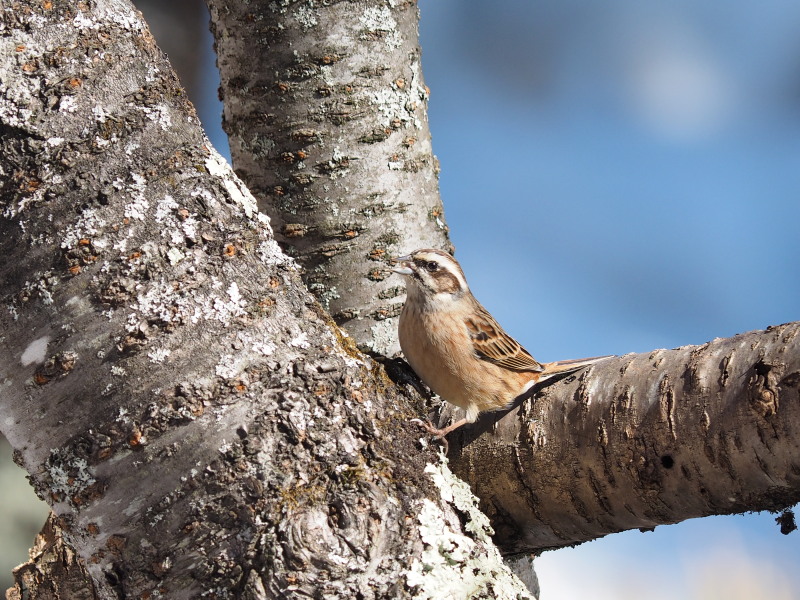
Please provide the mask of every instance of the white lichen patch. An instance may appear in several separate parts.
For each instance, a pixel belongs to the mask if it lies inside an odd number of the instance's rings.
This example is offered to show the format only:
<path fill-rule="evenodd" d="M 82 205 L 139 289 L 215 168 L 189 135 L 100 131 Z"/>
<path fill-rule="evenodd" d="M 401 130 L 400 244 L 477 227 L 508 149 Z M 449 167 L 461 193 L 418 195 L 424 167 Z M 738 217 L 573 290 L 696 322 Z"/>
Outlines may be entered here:
<path fill-rule="evenodd" d="M 74 96 L 62 96 L 59 102 L 59 111 L 66 113 L 73 113 L 77 111 L 79 107 L 76 100 Z"/>
<path fill-rule="evenodd" d="M 130 219 L 134 219 L 142 221 L 144 220 L 150 205 L 149 201 L 145 195 L 146 183 L 146 179 L 140 175 L 136 173 L 132 174 L 133 183 L 124 185 L 120 188 L 131 195 L 131 201 L 124 206 L 124 216 Z M 114 184 L 119 190 L 120 180 L 115 180 Z"/>
<path fill-rule="evenodd" d="M 308 341 L 308 336 L 306 332 L 301 332 L 290 341 L 289 340 L 289 345 L 296 348 L 306 349 L 310 347 L 310 343 Z"/>
<path fill-rule="evenodd" d="M 47 349 L 50 340 L 50 336 L 42 336 L 29 343 L 22 355 L 20 359 L 22 366 L 28 366 L 32 364 L 40 364 L 45 361 Z"/>
<path fill-rule="evenodd" d="M 226 380 L 234 380 L 245 370 L 245 360 L 240 356 L 224 355 L 215 367 L 215 374 L 219 377 Z"/>
<path fill-rule="evenodd" d="M 6 308 L 9 313 L 14 321 L 17 321 L 19 318 L 19 313 L 17 309 L 14 305 L 6 305 Z"/>
<path fill-rule="evenodd" d="M 296 264 L 293 259 L 285 255 L 280 247 L 274 239 L 270 238 L 261 242 L 257 249 L 258 255 L 261 262 L 267 265 L 284 265 L 296 271 Z"/>
<path fill-rule="evenodd" d="M 213 293 L 205 296 L 192 292 L 177 290 L 170 281 L 160 281 L 138 294 L 136 300 L 132 305 L 133 312 L 128 315 L 126 327 L 128 331 L 132 332 L 138 329 L 142 320 L 153 320 L 165 323 L 174 323 L 189 322 L 195 325 L 203 321 L 217 321 L 228 327 L 234 319 L 245 315 L 246 300 L 242 297 L 237 284 L 231 283 L 224 294 Z M 216 281 L 218 287 L 222 287 L 222 282 Z"/>
<path fill-rule="evenodd" d="M 389 8 L 385 7 L 367 7 L 359 18 L 360 23 L 367 32 L 374 35 L 380 35 L 389 49 L 398 49 L 402 44 L 402 39 L 398 30 L 398 25 Z"/>
<path fill-rule="evenodd" d="M 170 194 L 166 194 L 162 199 L 157 202 L 155 213 L 155 218 L 156 222 L 164 224 L 168 223 L 172 224 L 170 218 L 179 207 L 179 205 Z M 164 235 L 163 230 L 161 235 Z"/>
<path fill-rule="evenodd" d="M 74 223 L 68 226 L 64 231 L 61 243 L 61 248 L 66 249 L 76 247 L 80 239 L 93 239 L 106 226 L 106 222 L 95 208 L 87 208 L 80 213 Z"/>
<path fill-rule="evenodd" d="M 261 222 L 267 224 L 269 221 L 268 217 L 259 212 L 255 199 L 243 183 L 233 172 L 230 166 L 224 159 L 215 149 L 211 148 L 205 166 L 210 175 L 221 178 L 231 199 L 242 208 L 245 214 L 249 218 L 256 218 Z"/>
<path fill-rule="evenodd" d="M 260 354 L 264 356 L 269 356 L 273 354 L 277 348 L 276 345 L 270 342 L 257 341 L 252 343 L 251 347 L 253 351 Z"/>
<path fill-rule="evenodd" d="M 421 81 L 419 63 L 414 63 L 410 66 L 411 76 L 402 88 L 395 85 L 380 89 L 372 93 L 371 100 L 382 119 L 381 123 L 389 128 L 393 120 L 398 119 L 405 123 L 411 122 L 416 129 L 423 129 L 423 124 L 419 118 L 417 108 L 428 100 L 429 93 Z"/>
<path fill-rule="evenodd" d="M 147 356 L 152 363 L 163 363 L 166 359 L 171 353 L 171 350 L 164 348 L 157 348 L 148 352 Z"/>
<path fill-rule="evenodd" d="M 89 465 L 85 459 L 72 457 L 66 450 L 52 450 L 46 468 L 50 483 L 49 492 L 54 495 L 63 495 L 69 498 L 79 494 L 89 486 L 97 482 L 89 470 Z"/>
<path fill-rule="evenodd" d="M 371 349 L 375 352 L 385 355 L 391 355 L 396 351 L 397 341 L 397 325 L 395 319 L 387 320 L 377 322 L 370 328 L 371 332 L 371 339 L 368 343 Z"/>
<path fill-rule="evenodd" d="M 172 123 L 169 107 L 164 104 L 159 104 L 153 107 L 145 106 L 141 106 L 137 105 L 135 108 L 142 111 L 149 120 L 157 124 L 162 130 L 166 131 L 171 127 Z"/>
<path fill-rule="evenodd" d="M 23 288 L 28 296 L 38 297 L 44 305 L 53 305 L 53 300 L 52 289 L 60 283 L 59 279 L 53 276 L 52 272 L 49 271 L 45 273 L 36 273 L 36 281 L 26 281 Z"/>
<path fill-rule="evenodd" d="M 316 26 L 318 23 L 315 13 L 307 6 L 301 6 L 294 11 L 294 17 L 299 24 L 306 30 L 310 29 Z"/>
<path fill-rule="evenodd" d="M 92 113 L 95 119 L 99 123 L 105 123 L 107 120 L 110 113 L 106 109 L 101 106 L 96 105 L 92 109 Z"/>
<path fill-rule="evenodd" d="M 92 7 L 91 13 L 85 13 L 81 10 L 77 10 L 72 21 L 72 26 L 79 30 L 89 29 L 94 30 L 98 30 L 102 27 L 107 27 L 109 23 L 113 23 L 122 29 L 129 31 L 134 34 L 138 34 L 144 30 L 146 26 L 131 6 L 122 5 L 121 7 L 118 3 L 111 3 L 108 5 L 101 3 Z"/>
<path fill-rule="evenodd" d="M 469 535 L 458 532 L 459 519 L 445 513 L 439 505 L 429 499 L 423 499 L 417 518 L 420 535 L 424 548 L 421 558 L 404 573 L 408 584 L 414 591 L 413 598 L 420 600 L 456 600 L 475 598 L 518 600 L 524 598 L 533 599 L 523 584 L 504 563 L 499 552 L 492 542 L 490 536 L 492 532 L 488 519 L 478 508 L 477 500 L 465 483 L 453 476 L 444 458 L 438 465 L 429 464 L 425 470 L 430 475 L 440 491 L 442 502 L 452 505 L 466 522 L 464 528 Z"/>
<path fill-rule="evenodd" d="M 178 248 L 173 247 L 168 250 L 167 255 L 168 261 L 169 259 L 170 264 L 174 265 L 178 263 L 186 257 Z"/>

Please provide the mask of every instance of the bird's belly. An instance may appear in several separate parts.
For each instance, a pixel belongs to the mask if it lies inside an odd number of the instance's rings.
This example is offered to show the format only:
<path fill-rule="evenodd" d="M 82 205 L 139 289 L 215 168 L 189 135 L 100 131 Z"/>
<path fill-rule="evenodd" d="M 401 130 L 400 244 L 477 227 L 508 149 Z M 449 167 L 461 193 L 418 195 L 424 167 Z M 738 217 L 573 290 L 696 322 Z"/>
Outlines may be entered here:
<path fill-rule="evenodd" d="M 472 343 L 465 330 L 460 338 L 459 332 L 439 333 L 437 338 L 435 327 L 409 327 L 406 319 L 401 319 L 399 330 L 400 345 L 409 364 L 426 385 L 443 399 L 467 411 L 469 420 L 473 420 L 479 412 L 502 409 L 524 390 L 525 384 L 530 378 L 529 374 L 512 372 L 480 359 L 472 352 Z"/>

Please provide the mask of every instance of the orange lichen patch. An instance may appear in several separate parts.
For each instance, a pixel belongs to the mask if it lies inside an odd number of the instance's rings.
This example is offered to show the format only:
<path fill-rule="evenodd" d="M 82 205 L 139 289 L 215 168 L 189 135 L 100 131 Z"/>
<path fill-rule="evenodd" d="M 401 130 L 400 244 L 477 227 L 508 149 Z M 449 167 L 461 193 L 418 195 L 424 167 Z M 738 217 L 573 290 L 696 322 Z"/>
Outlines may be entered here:
<path fill-rule="evenodd" d="M 35 373 L 33 378 L 35 383 L 38 385 L 43 385 L 49 382 L 49 378 L 48 378 L 44 375 L 40 373 Z"/>
<path fill-rule="evenodd" d="M 382 260 L 386 254 L 386 250 L 382 248 L 374 248 L 369 254 L 369 258 L 373 260 Z"/>
<path fill-rule="evenodd" d="M 98 525 L 97 524 L 92 522 L 92 523 L 87 524 L 86 529 L 89 534 L 95 536 L 99 534 L 100 533 L 100 529 Z"/>
<path fill-rule="evenodd" d="M 246 384 L 240 381 L 236 383 L 234 387 L 236 391 L 240 393 L 244 392 L 247 388 Z"/>
<path fill-rule="evenodd" d="M 42 4 L 44 10 L 51 10 L 53 6 L 52 2 L 49 0 L 45 0 Z"/>
<path fill-rule="evenodd" d="M 196 521 L 187 524 L 182 527 L 181 531 L 184 533 L 189 533 L 195 529 L 200 525 L 200 523 Z"/>
<path fill-rule="evenodd" d="M 27 62 L 22 65 L 22 70 L 27 73 L 29 73 L 34 72 L 37 68 L 37 67 L 35 62 Z"/>
<path fill-rule="evenodd" d="M 113 535 L 108 538 L 106 543 L 106 547 L 112 552 L 116 554 L 120 554 L 125 547 L 127 542 L 125 537 L 118 535 Z"/>
<path fill-rule="evenodd" d="M 268 281 L 269 285 L 272 289 L 276 289 L 280 287 L 282 283 L 280 278 L 273 275 L 274 276 L 270 276 Z M 274 301 L 270 300 L 273 305 Z"/>
<path fill-rule="evenodd" d="M 348 230 L 344 232 L 343 232 L 342 236 L 346 239 L 352 239 L 358 236 L 359 235 L 358 231 L 354 230 Z"/>
<path fill-rule="evenodd" d="M 82 81 L 78 78 L 73 77 L 69 79 L 68 84 L 73 88 L 77 88 L 81 86 L 82 85 Z"/>
<path fill-rule="evenodd" d="M 223 255 L 227 258 L 231 258 L 235 256 L 236 254 L 236 247 L 232 244 L 226 244 L 224 247 L 223 251 Z"/>
<path fill-rule="evenodd" d="M 400 89 L 404 89 L 406 85 L 405 79 L 401 78 L 397 78 L 394 83 Z"/>
<path fill-rule="evenodd" d="M 416 142 L 417 141 L 416 137 L 412 136 L 408 136 L 410 137 L 406 137 L 403 141 L 403 146 L 407 148 L 411 148 Z"/>
<path fill-rule="evenodd" d="M 38 179 L 32 178 L 27 183 L 25 187 L 25 191 L 29 193 L 35 192 L 40 187 L 41 183 Z"/>
<path fill-rule="evenodd" d="M 308 226 L 302 224 L 294 223 L 289 223 L 284 225 L 281 231 L 284 236 L 288 238 L 294 238 L 303 237 L 308 230 Z"/>
<path fill-rule="evenodd" d="M 129 260 L 134 260 L 138 259 L 142 256 L 140 251 L 133 251 L 128 257 Z"/>
<path fill-rule="evenodd" d="M 15 50 L 18 52 L 24 51 L 26 48 L 26 46 L 21 44 L 16 46 Z"/>
<path fill-rule="evenodd" d="M 81 246 L 89 246 L 91 243 L 92 242 L 88 239 L 86 238 L 82 238 L 78 240 L 78 245 Z"/>
<path fill-rule="evenodd" d="M 81 267 L 78 265 L 74 265 L 68 268 L 68 270 L 70 274 L 75 275 L 79 274 L 81 271 Z"/>
<path fill-rule="evenodd" d="M 324 396 L 330 393 L 331 389 L 327 384 L 321 383 L 314 390 L 313 394 L 318 397 Z"/>
<path fill-rule="evenodd" d="M 389 275 L 389 271 L 379 268 L 374 268 L 368 272 L 367 276 L 370 280 L 375 281 L 381 281 Z"/>
<path fill-rule="evenodd" d="M 143 436 L 141 431 L 137 428 L 132 431 L 132 432 L 128 439 L 128 444 L 132 447 L 138 447 L 142 445 Z"/>

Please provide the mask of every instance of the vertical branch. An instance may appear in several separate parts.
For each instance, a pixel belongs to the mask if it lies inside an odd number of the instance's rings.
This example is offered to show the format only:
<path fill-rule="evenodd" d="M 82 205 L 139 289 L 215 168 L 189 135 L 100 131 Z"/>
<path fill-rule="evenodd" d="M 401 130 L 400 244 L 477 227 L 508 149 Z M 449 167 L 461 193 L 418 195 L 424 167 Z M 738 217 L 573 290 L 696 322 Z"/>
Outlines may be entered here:
<path fill-rule="evenodd" d="M 404 291 L 385 269 L 390 256 L 419 247 L 450 248 L 438 191 L 437 170 L 426 115 L 428 92 L 421 75 L 417 4 L 410 2 L 236 2 L 209 0 L 224 92 L 225 121 L 236 171 L 247 183 L 271 217 L 278 242 L 305 267 L 305 282 L 338 323 L 345 326 L 362 348 L 383 353 L 397 351 L 396 320 Z"/>

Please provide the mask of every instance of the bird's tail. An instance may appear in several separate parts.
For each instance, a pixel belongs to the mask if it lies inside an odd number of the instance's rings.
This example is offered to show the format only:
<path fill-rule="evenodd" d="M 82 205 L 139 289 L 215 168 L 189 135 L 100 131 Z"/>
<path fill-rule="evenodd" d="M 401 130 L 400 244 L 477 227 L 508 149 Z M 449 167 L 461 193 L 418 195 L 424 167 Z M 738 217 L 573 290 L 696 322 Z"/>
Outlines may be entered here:
<path fill-rule="evenodd" d="M 552 362 L 543 364 L 544 369 L 541 373 L 538 381 L 557 375 L 567 374 L 581 369 L 585 367 L 606 359 L 613 358 L 613 355 L 600 356 L 580 359 L 572 359 Z"/>

